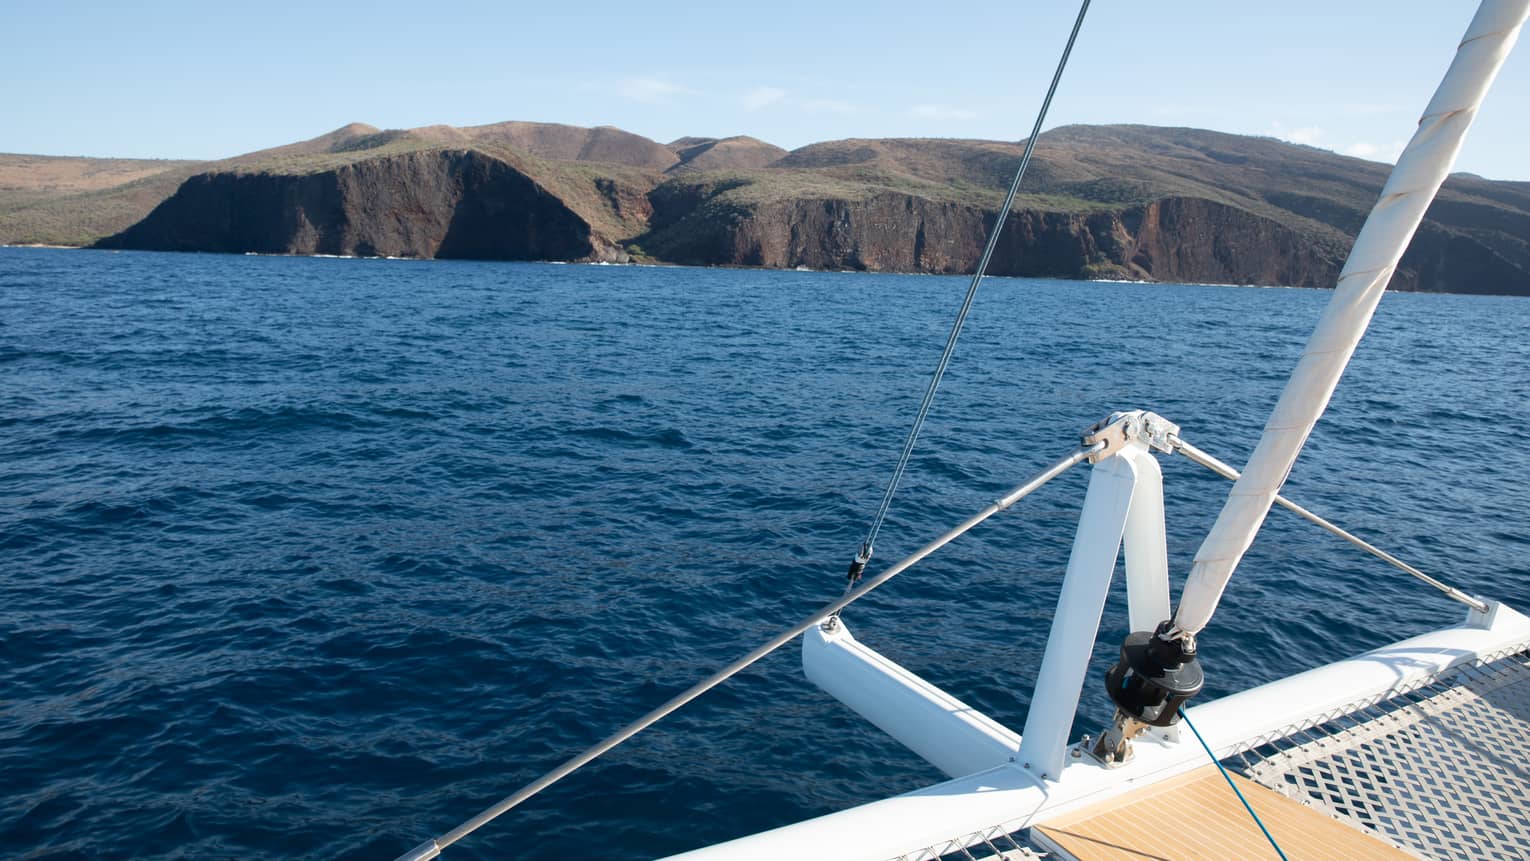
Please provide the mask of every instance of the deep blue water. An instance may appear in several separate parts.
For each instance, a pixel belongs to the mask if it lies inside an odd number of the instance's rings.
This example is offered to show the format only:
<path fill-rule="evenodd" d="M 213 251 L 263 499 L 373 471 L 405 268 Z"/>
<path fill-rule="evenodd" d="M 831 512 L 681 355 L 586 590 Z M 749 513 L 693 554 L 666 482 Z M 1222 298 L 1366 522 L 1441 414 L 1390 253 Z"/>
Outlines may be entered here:
<path fill-rule="evenodd" d="M 836 595 L 965 287 L 964 279 L 849 274 L 248 257 L 0 249 L 0 847 L 20 858 L 389 858 L 466 818 Z M 1116 408 L 1151 408 L 1183 424 L 1185 437 L 1233 463 L 1243 462 L 1327 292 L 992 279 L 984 287 L 872 566 L 893 562 L 1069 449 L 1082 429 Z M 1448 581 L 1530 607 L 1527 452 L 1517 430 L 1530 412 L 1530 301 L 1489 297 L 1390 295 L 1289 485 L 1289 494 Z M 644 858 L 713 842 L 927 784 L 939 775 L 804 682 L 791 647 L 448 851 L 447 858 Z M 846 613 L 858 637 L 1015 727 L 1021 725 L 1086 478 L 1078 469 Z M 1201 642 L 1212 695 L 1270 679 L 1457 619 L 1456 605 L 1293 518 L 1274 513 Z M 1189 463 L 1165 461 L 1172 563 L 1183 573 L 1227 486 Z M 1124 630 L 1124 599 L 1116 583 L 1077 735 L 1109 716 L 1097 677 Z"/>

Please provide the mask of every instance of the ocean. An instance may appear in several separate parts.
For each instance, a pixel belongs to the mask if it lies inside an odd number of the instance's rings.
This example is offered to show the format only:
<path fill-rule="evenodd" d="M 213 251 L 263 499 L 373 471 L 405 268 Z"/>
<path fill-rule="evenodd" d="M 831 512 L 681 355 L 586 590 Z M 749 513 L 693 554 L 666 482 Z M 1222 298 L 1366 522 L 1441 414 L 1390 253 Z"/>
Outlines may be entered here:
<path fill-rule="evenodd" d="M 837 596 L 967 285 L 964 278 L 706 269 L 186 255 L 0 248 L 0 847 L 17 858 L 391 858 L 467 818 Z M 1075 446 L 1082 430 L 1116 409 L 1149 408 L 1182 425 L 1184 438 L 1234 464 L 1244 462 L 1328 292 L 1004 279 L 986 281 L 876 551 L 873 572 L 926 542 Z M 1530 413 L 1530 300 L 1503 297 L 1390 294 L 1288 484 L 1288 495 L 1450 583 L 1530 608 L 1527 452 L 1512 429 Z M 756 831 L 936 782 L 941 775 L 804 681 L 792 646 L 445 852 L 449 859 L 649 858 Z M 1079 468 L 845 612 L 856 637 L 1013 727 L 1021 727 L 1087 477 Z M 1459 605 L 1279 510 L 1246 559 L 1200 643 L 1211 698 L 1458 620 Z M 1182 578 L 1229 485 L 1181 458 L 1164 459 L 1171 566 Z M 1100 678 L 1125 630 L 1124 587 L 1115 582 L 1075 736 L 1110 717 Z"/>

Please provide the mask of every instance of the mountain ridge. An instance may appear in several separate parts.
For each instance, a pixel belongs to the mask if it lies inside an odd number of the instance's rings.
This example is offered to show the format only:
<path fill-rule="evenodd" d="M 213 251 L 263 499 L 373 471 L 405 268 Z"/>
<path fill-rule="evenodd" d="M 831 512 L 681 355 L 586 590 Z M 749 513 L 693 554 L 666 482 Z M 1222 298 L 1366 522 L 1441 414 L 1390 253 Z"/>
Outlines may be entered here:
<path fill-rule="evenodd" d="M 851 139 L 816 143 L 788 151 L 748 136 L 683 138 L 664 144 L 609 126 L 591 128 L 515 121 L 470 127 L 433 126 L 392 131 L 354 122 L 318 137 L 211 163 L 175 162 L 156 174 L 141 166 L 129 182 L 65 193 L 24 187 L 0 155 L 0 242 L 25 241 L 28 213 L 51 216 L 32 220 L 33 234 L 102 247 L 626 261 L 956 273 L 970 271 L 1021 153 L 1022 143 L 936 138 Z M 1043 133 L 992 271 L 997 274 L 1330 286 L 1390 167 L 1283 141 L 1186 128 L 1112 125 L 1062 127 Z M 1502 182 L 1457 173 L 1448 180 L 1393 280 L 1395 289 L 1530 294 L 1530 183 Z"/>

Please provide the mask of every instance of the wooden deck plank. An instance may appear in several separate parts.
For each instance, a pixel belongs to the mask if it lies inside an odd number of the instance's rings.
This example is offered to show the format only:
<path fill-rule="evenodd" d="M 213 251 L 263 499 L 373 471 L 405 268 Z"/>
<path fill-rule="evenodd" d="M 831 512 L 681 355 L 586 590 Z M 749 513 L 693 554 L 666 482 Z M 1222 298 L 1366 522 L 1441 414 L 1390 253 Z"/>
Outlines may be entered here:
<path fill-rule="evenodd" d="M 1214 766 L 1208 766 L 1042 823 L 1036 829 L 1051 843 L 1081 861 L 1217 861 L 1279 857 Z M 1357 829 L 1234 774 L 1235 782 L 1290 860 L 1343 858 L 1363 861 L 1411 861 L 1415 857 Z"/>

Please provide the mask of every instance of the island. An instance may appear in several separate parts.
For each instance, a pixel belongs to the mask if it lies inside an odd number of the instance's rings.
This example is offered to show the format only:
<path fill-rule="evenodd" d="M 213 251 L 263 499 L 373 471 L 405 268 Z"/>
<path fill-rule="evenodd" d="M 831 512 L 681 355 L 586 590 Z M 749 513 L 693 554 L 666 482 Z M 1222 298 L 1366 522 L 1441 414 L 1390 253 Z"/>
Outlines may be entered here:
<path fill-rule="evenodd" d="M 812 144 L 789 152 L 751 137 L 686 137 L 664 144 L 612 127 L 506 122 L 483 126 L 382 130 L 357 122 L 317 138 L 216 162 L 163 162 L 0 155 L 0 242 L 150 250 L 513 260 L 599 261 L 956 274 L 972 271 L 1023 149 L 1023 142 L 941 139 L 853 139 Z M 1278 140 L 1185 128 L 1108 125 L 1061 127 L 1043 134 L 989 272 L 994 275 L 1327 287 L 1334 283 L 1347 251 L 1387 175 L 1390 166 Z M 1530 184 L 1455 174 L 1446 182 L 1391 283 L 1399 290 L 1530 295 Z"/>

